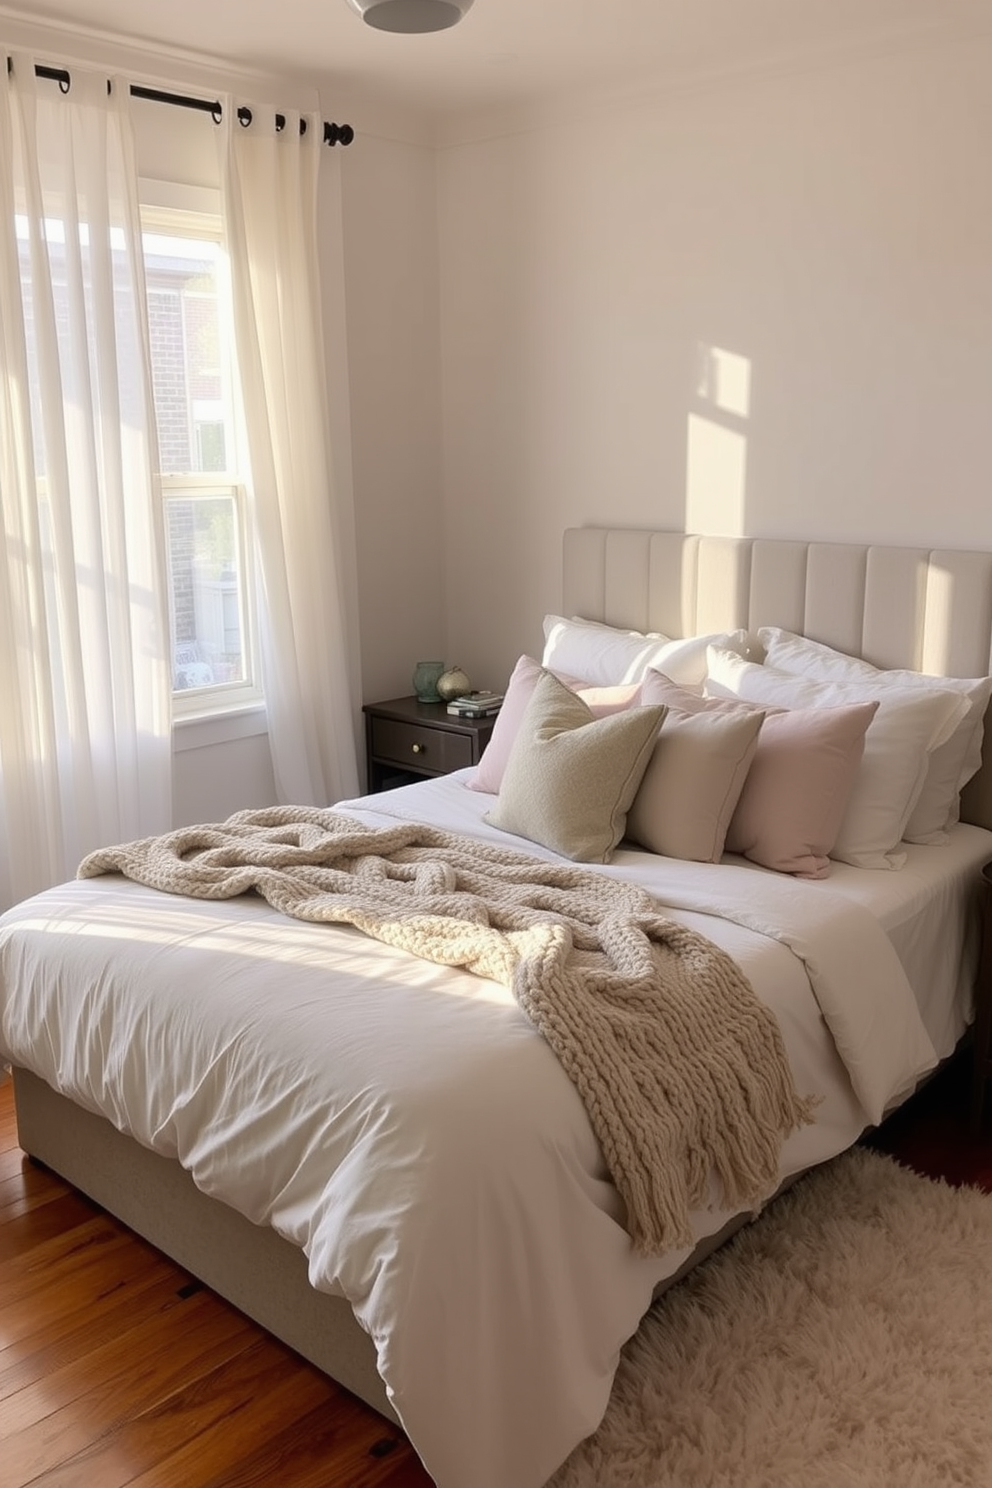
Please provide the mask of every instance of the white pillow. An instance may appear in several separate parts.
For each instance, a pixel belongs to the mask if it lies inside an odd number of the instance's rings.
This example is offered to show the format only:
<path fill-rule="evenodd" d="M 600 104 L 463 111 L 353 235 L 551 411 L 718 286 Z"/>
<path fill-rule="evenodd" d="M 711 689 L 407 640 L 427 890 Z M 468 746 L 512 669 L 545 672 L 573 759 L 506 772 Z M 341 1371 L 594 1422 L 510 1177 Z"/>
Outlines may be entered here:
<path fill-rule="evenodd" d="M 706 649 L 708 644 L 716 644 L 745 656 L 750 639 L 745 631 L 724 632 L 678 640 L 656 633 L 645 634 L 634 630 L 625 630 L 591 621 L 548 614 L 543 623 L 545 642 L 541 662 L 544 667 L 591 685 L 608 686 L 641 681 L 649 668 L 655 668 L 683 685 L 702 684 L 706 673 Z"/>
<path fill-rule="evenodd" d="M 966 700 L 966 707 L 950 738 L 931 752 L 925 784 L 904 831 L 904 840 L 927 845 L 947 842 L 947 829 L 959 819 L 959 793 L 981 766 L 984 721 L 992 692 L 992 677 L 963 679 L 939 677 L 906 669 L 880 670 L 864 660 L 848 656 L 830 647 L 775 627 L 763 627 L 757 632 L 768 664 L 782 671 L 819 680 L 868 682 L 877 689 L 891 687 L 956 692 Z"/>
<path fill-rule="evenodd" d="M 864 868 L 902 868 L 906 855 L 897 850 L 926 778 L 930 752 L 946 741 L 960 721 L 966 700 L 954 692 L 890 687 L 881 689 L 859 681 L 818 681 L 746 662 L 732 652 L 710 647 L 705 695 L 740 699 L 768 706 L 799 708 L 848 705 L 852 703 L 878 700 L 879 706 L 865 736 L 864 754 L 831 857 Z"/>

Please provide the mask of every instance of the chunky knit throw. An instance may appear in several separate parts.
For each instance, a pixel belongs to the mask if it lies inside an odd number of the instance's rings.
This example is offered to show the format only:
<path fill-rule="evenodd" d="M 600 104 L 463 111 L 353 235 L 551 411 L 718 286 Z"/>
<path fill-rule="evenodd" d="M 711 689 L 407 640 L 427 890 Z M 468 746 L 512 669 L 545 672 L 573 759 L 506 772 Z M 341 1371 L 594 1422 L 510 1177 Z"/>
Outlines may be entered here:
<path fill-rule="evenodd" d="M 461 967 L 507 986 L 556 1054 L 583 1099 L 613 1181 L 626 1206 L 628 1230 L 638 1251 L 650 1255 L 693 1244 L 688 1211 L 708 1203 L 712 1173 L 726 1208 L 756 1207 L 776 1186 L 780 1143 L 795 1127 L 811 1119 L 811 1103 L 796 1096 L 778 1025 L 731 958 L 703 937 L 663 916 L 647 892 L 587 869 L 543 862 L 521 853 L 413 822 L 373 830 L 332 809 L 282 807 L 238 812 L 223 823 L 192 827 L 92 853 L 77 870 L 82 879 L 114 871 L 165 892 L 219 900 L 255 891 L 280 912 L 308 921 L 346 924 L 433 962 Z"/>

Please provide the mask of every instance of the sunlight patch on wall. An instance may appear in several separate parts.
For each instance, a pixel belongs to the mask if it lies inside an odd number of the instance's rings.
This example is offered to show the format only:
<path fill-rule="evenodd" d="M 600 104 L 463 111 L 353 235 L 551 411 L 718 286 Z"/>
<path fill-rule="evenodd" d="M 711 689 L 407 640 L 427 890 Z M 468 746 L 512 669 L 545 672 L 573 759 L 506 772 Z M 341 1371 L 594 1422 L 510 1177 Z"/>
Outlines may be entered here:
<path fill-rule="evenodd" d="M 747 432 L 751 395 L 751 360 L 726 349 L 698 343 L 693 392 L 693 408 L 688 417 L 685 530 L 704 534 L 737 536 L 745 534 Z"/>

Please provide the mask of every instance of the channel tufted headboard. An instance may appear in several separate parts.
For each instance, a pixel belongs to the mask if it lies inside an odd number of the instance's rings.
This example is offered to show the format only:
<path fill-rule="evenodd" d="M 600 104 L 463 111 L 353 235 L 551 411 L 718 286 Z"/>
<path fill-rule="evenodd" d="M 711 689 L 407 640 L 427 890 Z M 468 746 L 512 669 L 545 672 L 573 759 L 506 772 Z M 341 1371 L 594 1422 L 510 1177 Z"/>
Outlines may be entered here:
<path fill-rule="evenodd" d="M 974 677 L 992 672 L 992 552 L 722 537 L 674 532 L 585 527 L 567 529 L 564 535 L 562 613 L 676 638 L 713 631 L 775 625 L 810 637 L 884 668 L 908 668 L 939 675 Z M 982 769 L 962 794 L 962 819 L 992 829 L 992 717 L 987 719 Z"/>

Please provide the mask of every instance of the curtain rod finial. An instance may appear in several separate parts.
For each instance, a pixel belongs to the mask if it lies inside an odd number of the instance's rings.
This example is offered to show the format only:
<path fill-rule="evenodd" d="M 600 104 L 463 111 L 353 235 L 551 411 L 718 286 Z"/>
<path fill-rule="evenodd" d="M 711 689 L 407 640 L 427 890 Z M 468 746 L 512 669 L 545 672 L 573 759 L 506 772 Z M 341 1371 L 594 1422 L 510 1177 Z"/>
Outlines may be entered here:
<path fill-rule="evenodd" d="M 346 147 L 354 140 L 354 128 L 349 124 L 339 125 L 333 122 L 324 122 L 324 142 L 331 145 L 341 144 Z"/>

